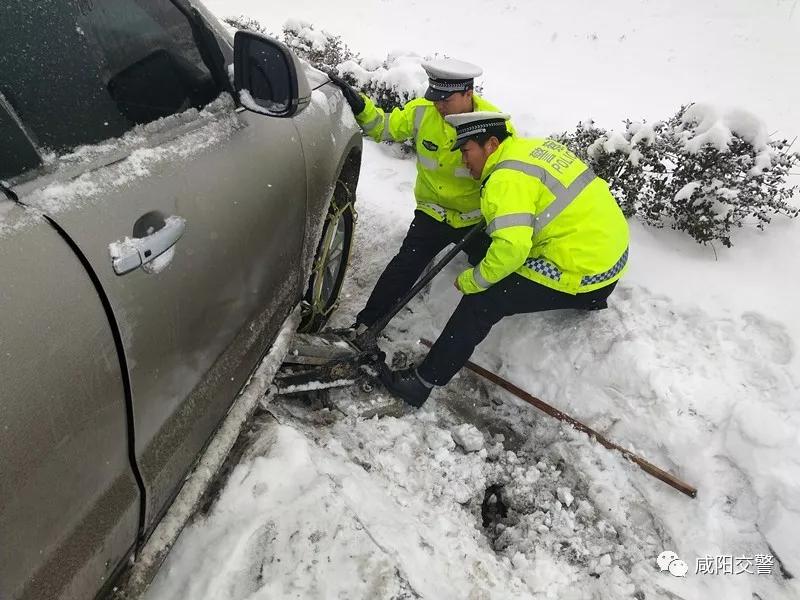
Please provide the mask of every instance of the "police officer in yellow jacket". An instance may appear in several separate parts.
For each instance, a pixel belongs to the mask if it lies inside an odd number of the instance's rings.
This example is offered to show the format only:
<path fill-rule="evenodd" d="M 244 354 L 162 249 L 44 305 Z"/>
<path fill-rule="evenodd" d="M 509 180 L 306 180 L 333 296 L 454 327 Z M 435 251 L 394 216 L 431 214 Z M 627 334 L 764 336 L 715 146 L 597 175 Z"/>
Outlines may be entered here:
<path fill-rule="evenodd" d="M 417 154 L 417 175 L 415 187 L 416 207 L 415 216 L 399 251 L 383 272 L 364 308 L 357 316 L 356 331 L 360 333 L 389 311 L 403 294 L 409 290 L 433 258 L 447 245 L 459 242 L 473 224 L 481 222 L 479 183 L 471 177 L 457 153 L 451 151 L 456 135 L 455 127 L 444 120 L 447 116 L 478 111 L 497 111 L 494 106 L 473 92 L 474 78 L 483 73 L 479 67 L 462 61 L 447 59 L 423 63 L 429 78 L 429 85 L 424 97 L 411 101 L 387 114 L 364 95 L 360 94 L 337 75 L 330 73 L 331 80 L 341 88 L 363 131 L 376 141 L 399 141 L 412 140 Z M 471 263 L 476 264 L 483 256 L 490 242 L 488 236 L 480 236 L 465 248 Z M 505 126 L 513 131 L 510 122 Z"/>
<path fill-rule="evenodd" d="M 466 362 L 475 348 L 503 316 L 559 309 L 598 309 L 606 307 L 606 300 L 627 267 L 629 236 L 627 222 L 604 181 L 564 145 L 549 139 L 526 139 L 510 137 L 505 125 L 509 115 L 493 112 L 476 112 L 445 117 L 457 129 L 457 139 L 453 150 L 460 149 L 462 158 L 472 177 L 482 182 L 481 211 L 492 242 L 481 261 L 458 276 L 455 284 L 464 296 L 424 361 L 417 368 L 384 372 L 382 378 L 388 389 L 415 406 L 422 406 L 433 386 L 446 384 Z"/>

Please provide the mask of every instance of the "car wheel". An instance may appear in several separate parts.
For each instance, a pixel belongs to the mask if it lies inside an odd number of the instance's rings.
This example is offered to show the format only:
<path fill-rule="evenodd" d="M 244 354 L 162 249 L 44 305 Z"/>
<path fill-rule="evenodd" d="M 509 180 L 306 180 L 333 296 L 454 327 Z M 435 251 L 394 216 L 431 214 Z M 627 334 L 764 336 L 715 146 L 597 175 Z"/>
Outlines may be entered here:
<path fill-rule="evenodd" d="M 304 300 L 304 315 L 299 330 L 303 332 L 318 331 L 325 325 L 338 303 L 338 298 L 347 270 L 353 238 L 355 215 L 351 194 L 342 182 L 337 182 L 334 196 L 329 209 L 313 265 L 312 273 Z"/>

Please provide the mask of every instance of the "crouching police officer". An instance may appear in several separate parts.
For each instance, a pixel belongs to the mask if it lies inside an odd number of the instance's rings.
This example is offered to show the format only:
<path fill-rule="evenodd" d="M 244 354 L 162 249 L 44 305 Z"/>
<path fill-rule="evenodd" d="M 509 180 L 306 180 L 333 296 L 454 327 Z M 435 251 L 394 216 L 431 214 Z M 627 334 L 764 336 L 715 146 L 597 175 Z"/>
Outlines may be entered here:
<path fill-rule="evenodd" d="M 410 101 L 402 107 L 386 113 L 335 74 L 329 73 L 332 81 L 341 88 L 363 131 L 376 141 L 413 141 L 417 158 L 417 175 L 415 187 L 416 207 L 415 216 L 399 251 L 384 270 L 364 308 L 357 316 L 355 330 L 358 335 L 388 312 L 413 285 L 433 258 L 448 245 L 460 241 L 472 225 L 481 222 L 479 185 L 462 164 L 459 155 L 451 151 L 457 135 L 454 126 L 445 121 L 445 117 L 477 111 L 497 111 L 495 107 L 474 92 L 474 78 L 482 74 L 480 67 L 462 61 L 447 59 L 423 63 L 429 78 L 429 85 L 424 97 Z M 481 235 L 465 248 L 471 263 L 475 264 L 483 257 L 490 242 L 488 236 Z M 504 122 L 503 127 L 513 132 L 512 124 Z"/>
<path fill-rule="evenodd" d="M 627 222 L 604 181 L 563 145 L 553 140 L 510 138 L 506 126 L 508 115 L 494 112 L 476 112 L 469 114 L 446 116 L 447 121 L 456 127 L 457 137 L 453 150 L 460 149 L 462 158 L 472 177 L 482 183 L 481 210 L 492 243 L 478 264 L 460 274 L 454 284 L 464 295 L 427 357 L 417 368 L 383 372 L 382 379 L 387 388 L 413 406 L 422 406 L 434 385 L 445 385 L 459 370 L 496 323 L 508 315 L 560 309 L 598 309 L 606 307 L 606 300 L 627 267 L 629 236 Z"/>

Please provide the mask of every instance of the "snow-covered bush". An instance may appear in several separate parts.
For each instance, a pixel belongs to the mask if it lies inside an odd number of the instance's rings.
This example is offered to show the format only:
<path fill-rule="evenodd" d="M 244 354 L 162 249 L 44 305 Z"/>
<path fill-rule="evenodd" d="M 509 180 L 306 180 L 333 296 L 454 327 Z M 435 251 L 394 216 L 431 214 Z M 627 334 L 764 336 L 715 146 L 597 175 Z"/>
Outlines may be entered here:
<path fill-rule="evenodd" d="M 270 33 L 258 20 L 243 15 L 235 17 L 227 17 L 222 20 L 233 29 L 239 30 L 243 30 L 270 36 L 275 38 L 274 34 Z"/>
<path fill-rule="evenodd" d="M 397 53 L 390 54 L 384 61 L 380 61 L 362 58 L 341 41 L 341 37 L 322 31 L 316 31 L 312 24 L 296 21 L 289 21 L 284 26 L 283 34 L 285 43 L 302 58 L 318 68 L 334 70 L 352 85 L 367 95 L 383 110 L 388 111 L 400 106 L 423 93 L 427 81 L 420 67 L 422 59 L 416 56 Z"/>
<path fill-rule="evenodd" d="M 423 60 L 420 56 L 398 53 L 392 53 L 384 61 L 350 60 L 339 65 L 339 73 L 368 96 L 381 108 L 385 111 L 390 111 L 396 107 L 400 107 L 412 99 L 422 96 L 427 86 L 427 78 L 421 66 Z"/>
<path fill-rule="evenodd" d="M 608 181 L 612 192 L 627 217 L 637 216 L 648 222 L 659 224 L 663 210 L 654 194 L 644 192 L 664 180 L 657 176 L 665 173 L 666 168 L 658 159 L 658 150 L 660 139 L 657 135 L 662 130 L 663 124 L 648 125 L 626 121 L 625 132 L 609 132 L 597 126 L 590 120 L 578 124 L 577 128 L 572 133 L 564 133 L 556 137 L 568 146 L 582 159 L 590 164 L 597 175 Z"/>
<path fill-rule="evenodd" d="M 339 36 L 323 31 L 316 30 L 312 24 L 294 19 L 286 22 L 283 27 L 282 41 L 302 59 L 322 70 L 334 69 L 346 80 L 374 100 L 377 106 L 388 111 L 422 95 L 428 81 L 420 67 L 422 60 L 419 56 L 392 53 L 383 61 L 364 59 L 350 49 Z M 236 29 L 242 29 L 274 36 L 257 20 L 245 16 L 225 18 L 226 23 Z"/>
<path fill-rule="evenodd" d="M 787 185 L 787 175 L 800 164 L 800 154 L 790 152 L 790 145 L 786 140 L 770 141 L 763 123 L 748 113 L 738 110 L 721 113 L 706 105 L 695 104 L 683 107 L 669 120 L 652 124 L 627 121 L 622 131 L 606 131 L 590 121 L 579 124 L 575 131 L 556 136 L 591 165 L 595 172 L 609 183 L 612 192 L 626 216 L 636 216 L 648 224 L 685 231 L 700 243 L 720 242 L 730 248 L 732 229 L 752 224 L 762 230 L 774 215 L 797 216 L 800 211 L 789 203 L 798 189 Z"/>
<path fill-rule="evenodd" d="M 230 17 L 223 19 L 227 24 L 235 29 L 246 30 L 280 39 L 302 59 L 316 67 L 324 70 L 336 68 L 345 61 L 358 58 L 339 37 L 323 31 L 318 31 L 309 23 L 291 18 L 284 24 L 282 36 L 278 36 L 271 32 L 257 20 L 243 15 L 236 17 Z"/>
<path fill-rule="evenodd" d="M 289 20 L 283 26 L 283 41 L 299 56 L 316 67 L 325 70 L 338 68 L 343 62 L 358 58 L 342 40 L 340 36 L 334 35 L 324 31 L 318 31 L 309 23 L 297 20 Z"/>

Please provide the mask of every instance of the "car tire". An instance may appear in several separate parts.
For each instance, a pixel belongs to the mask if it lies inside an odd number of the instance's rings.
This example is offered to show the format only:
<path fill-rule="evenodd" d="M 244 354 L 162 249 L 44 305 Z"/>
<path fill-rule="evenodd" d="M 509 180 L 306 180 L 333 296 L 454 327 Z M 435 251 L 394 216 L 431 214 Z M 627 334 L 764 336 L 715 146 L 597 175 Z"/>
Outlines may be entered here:
<path fill-rule="evenodd" d="M 303 314 L 299 331 L 304 332 L 314 332 L 323 328 L 338 304 L 338 298 L 346 273 L 351 251 L 356 217 L 351 193 L 342 182 L 338 181 L 327 215 L 313 264 L 312 271 L 303 304 Z"/>

